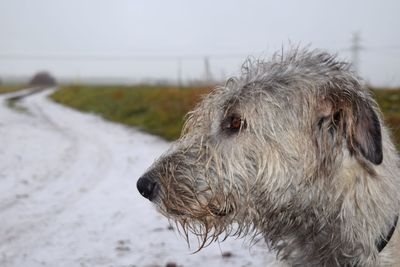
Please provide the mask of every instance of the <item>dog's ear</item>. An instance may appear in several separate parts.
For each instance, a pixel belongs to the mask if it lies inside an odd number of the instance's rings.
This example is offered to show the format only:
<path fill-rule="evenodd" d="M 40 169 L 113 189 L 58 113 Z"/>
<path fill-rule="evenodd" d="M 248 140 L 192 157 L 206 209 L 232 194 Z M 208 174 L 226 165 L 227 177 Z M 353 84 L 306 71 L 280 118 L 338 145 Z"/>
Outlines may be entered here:
<path fill-rule="evenodd" d="M 364 100 L 355 105 L 353 104 L 351 117 L 349 120 L 350 123 L 347 128 L 347 144 L 351 152 L 360 154 L 362 155 L 371 162 L 377 165 L 381 164 L 383 159 L 382 144 L 381 128 L 377 113 L 374 110 L 371 104 Z"/>
<path fill-rule="evenodd" d="M 335 142 L 335 144 L 340 143 L 343 138 L 346 140 L 347 147 L 352 155 L 361 156 L 374 164 L 378 165 L 383 161 L 381 128 L 378 116 L 374 109 L 374 104 L 366 97 L 362 97 L 357 94 L 351 95 L 347 91 L 346 94 L 341 94 L 336 90 L 335 93 L 330 95 L 325 95 L 319 98 L 317 103 L 318 123 L 319 130 L 327 132 L 330 136 L 330 140 Z"/>

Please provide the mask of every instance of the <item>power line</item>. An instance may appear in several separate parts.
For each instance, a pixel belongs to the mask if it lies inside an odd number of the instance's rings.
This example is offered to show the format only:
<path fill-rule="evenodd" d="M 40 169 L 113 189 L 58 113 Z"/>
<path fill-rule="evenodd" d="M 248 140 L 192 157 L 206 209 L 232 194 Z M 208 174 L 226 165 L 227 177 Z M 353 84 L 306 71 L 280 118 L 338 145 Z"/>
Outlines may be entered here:
<path fill-rule="evenodd" d="M 141 56 L 137 55 L 77 55 L 57 55 L 35 54 L 0 54 L 0 59 L 9 60 L 46 60 L 69 61 L 82 61 L 86 60 L 91 61 L 161 61 L 190 60 L 203 60 L 205 56 L 193 54 L 194 55 L 163 55 L 155 56 L 145 55 Z M 215 59 L 224 59 L 243 58 L 248 56 L 248 54 L 207 54 L 207 57 Z"/>
<path fill-rule="evenodd" d="M 400 45 L 390 45 L 388 46 L 370 46 L 365 48 L 365 50 L 380 50 L 380 51 L 384 50 L 388 51 L 391 50 L 400 50 Z"/>
<path fill-rule="evenodd" d="M 77 61 L 177 61 L 204 60 L 205 56 L 211 59 L 243 59 L 248 57 L 251 53 L 235 53 L 221 54 L 211 53 L 197 54 L 175 55 L 108 55 L 100 54 L 96 55 L 52 54 L 35 54 L 31 53 L 27 54 L 21 53 L 0 53 L 0 59 L 5 60 L 13 60 L 17 61 L 32 60 Z M 349 48 L 344 48 L 330 49 L 338 51 L 352 51 L 354 58 L 357 62 L 357 54 L 360 50 L 367 51 L 373 50 L 386 51 L 400 50 L 400 45 L 370 46 L 360 46 L 361 39 L 359 33 L 353 33 L 352 46 Z"/>

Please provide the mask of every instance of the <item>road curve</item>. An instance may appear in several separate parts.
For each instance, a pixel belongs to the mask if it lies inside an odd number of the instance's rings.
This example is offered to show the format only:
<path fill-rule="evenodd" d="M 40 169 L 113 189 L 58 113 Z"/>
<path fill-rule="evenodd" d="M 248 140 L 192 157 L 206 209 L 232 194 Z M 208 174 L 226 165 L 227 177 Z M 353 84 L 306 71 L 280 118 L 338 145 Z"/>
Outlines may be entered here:
<path fill-rule="evenodd" d="M 182 266 L 274 266 L 274 255 L 267 253 L 262 245 L 255 245 L 250 249 L 239 240 L 233 240 L 213 245 L 194 255 L 179 235 L 168 227 L 168 221 L 159 215 L 148 201 L 139 196 L 135 187 L 136 180 L 153 161 L 157 157 L 168 148 L 168 144 L 158 138 L 113 123 L 107 122 L 97 116 L 81 113 L 59 105 L 50 101 L 46 96 L 52 91 L 48 90 L 22 98 L 18 104 L 20 108 L 14 109 L 7 107 L 5 99 L 11 95 L 0 96 L 0 246 L 0 266 L 15 267 L 58 266 L 62 267 L 87 266 L 163 266 L 170 261 Z M 221 257 L 224 252 L 232 252 L 232 257 Z"/>

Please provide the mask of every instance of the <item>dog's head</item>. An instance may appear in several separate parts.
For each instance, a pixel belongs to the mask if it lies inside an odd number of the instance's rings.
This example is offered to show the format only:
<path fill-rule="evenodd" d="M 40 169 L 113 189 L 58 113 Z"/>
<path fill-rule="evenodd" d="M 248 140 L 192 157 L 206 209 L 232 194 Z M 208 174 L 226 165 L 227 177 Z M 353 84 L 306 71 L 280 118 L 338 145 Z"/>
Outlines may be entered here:
<path fill-rule="evenodd" d="M 346 63 L 340 62 L 330 55 L 321 52 L 293 50 L 284 55 L 275 55 L 271 61 L 248 62 L 244 65 L 242 77 L 229 79 L 224 86 L 218 87 L 209 95 L 189 114 L 181 137 L 138 181 L 137 186 L 142 195 L 151 200 L 165 216 L 181 223 L 185 232 L 190 230 L 200 235 L 204 242 L 216 240 L 221 233 L 236 234 L 261 231 L 272 240 L 278 240 L 283 233 L 287 234 L 315 219 L 313 211 L 318 201 L 327 201 L 330 196 L 318 195 L 320 187 L 338 186 L 338 181 L 333 182 L 343 171 L 345 163 L 373 172 L 374 167 L 382 162 L 382 142 L 380 121 L 377 106 Z"/>

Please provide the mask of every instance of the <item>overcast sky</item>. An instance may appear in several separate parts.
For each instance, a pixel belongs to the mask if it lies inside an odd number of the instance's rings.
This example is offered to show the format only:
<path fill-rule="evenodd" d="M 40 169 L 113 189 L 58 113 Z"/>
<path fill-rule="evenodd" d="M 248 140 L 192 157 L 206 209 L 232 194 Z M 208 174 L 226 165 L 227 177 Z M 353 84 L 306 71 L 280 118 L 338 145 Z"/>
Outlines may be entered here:
<path fill-rule="evenodd" d="M 360 52 L 360 73 L 366 80 L 375 85 L 400 85 L 400 0 L 337 0 L 333 1 L 313 0 L 258 1 L 212 0 L 193 1 L 185 0 L 54 0 L 0 0 L 0 77 L 12 75 L 31 75 L 38 70 L 48 70 L 58 77 L 70 77 L 78 80 L 87 77 L 122 77 L 134 79 L 155 78 L 177 79 L 180 74 L 183 79 L 202 78 L 205 72 L 204 56 L 209 56 L 210 69 L 215 79 L 238 73 L 242 61 L 249 55 L 265 57 L 291 42 L 338 52 L 343 59 L 351 60 L 350 50 L 352 33 L 359 31 L 363 48 Z"/>

